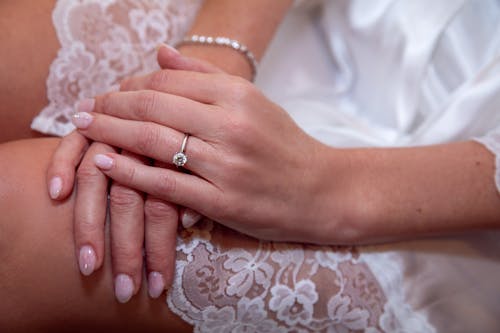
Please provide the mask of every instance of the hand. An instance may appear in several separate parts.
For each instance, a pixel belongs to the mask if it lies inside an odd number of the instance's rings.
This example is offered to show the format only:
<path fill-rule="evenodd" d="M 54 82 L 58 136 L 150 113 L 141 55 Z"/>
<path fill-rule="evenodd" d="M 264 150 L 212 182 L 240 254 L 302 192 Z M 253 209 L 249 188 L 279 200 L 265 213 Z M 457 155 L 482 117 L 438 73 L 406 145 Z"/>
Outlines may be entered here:
<path fill-rule="evenodd" d="M 151 297 L 158 297 L 171 282 L 173 277 L 176 229 L 178 217 L 178 210 L 176 206 L 150 196 L 145 197 L 139 192 L 114 182 L 110 186 L 110 213 L 112 241 L 111 247 L 113 255 L 113 270 L 116 276 L 115 291 L 120 302 L 126 301 L 138 291 L 142 277 L 142 255 L 144 228 L 146 237 L 145 245 L 149 285 L 149 293 Z M 74 226 L 76 253 L 82 274 L 89 275 L 102 266 L 104 254 L 104 228 L 106 216 L 106 198 L 108 191 L 107 179 L 93 164 L 91 157 L 98 153 L 114 151 L 112 147 L 99 143 L 91 143 L 76 131 L 63 138 L 53 157 L 47 176 L 50 196 L 55 200 L 64 200 L 72 193 L 76 167 L 77 191 Z M 182 56 L 174 49 L 167 46 L 159 47 L 158 60 L 161 66 L 176 69 L 188 69 L 209 72 L 220 71 L 208 63 Z M 188 228 L 201 219 L 201 215 L 189 209 L 181 208 L 180 214 L 183 225 Z M 144 160 L 123 150 L 122 155 L 134 158 L 138 161 Z M 126 90 L 126 80 L 120 89 Z"/>
<path fill-rule="evenodd" d="M 146 87 L 151 90 L 112 93 L 96 98 L 94 112 L 78 114 L 74 121 L 80 132 L 91 139 L 119 147 L 170 164 L 172 157 L 179 149 L 185 133 L 191 133 L 185 150 L 189 160 L 185 167 L 191 174 L 182 173 L 172 170 L 141 165 L 125 157 L 110 153 L 97 155 L 95 160 L 104 173 L 119 182 L 171 202 L 191 208 L 206 216 L 244 233 L 266 239 L 314 242 L 331 242 L 334 229 L 338 232 L 339 221 L 346 220 L 348 189 L 347 165 L 349 161 L 346 154 L 321 144 L 303 132 L 282 109 L 265 98 L 253 85 L 242 79 L 225 75 L 163 70 L 144 77 L 128 80 L 127 85 L 133 90 Z M 332 218 L 332 209 L 337 214 Z"/>

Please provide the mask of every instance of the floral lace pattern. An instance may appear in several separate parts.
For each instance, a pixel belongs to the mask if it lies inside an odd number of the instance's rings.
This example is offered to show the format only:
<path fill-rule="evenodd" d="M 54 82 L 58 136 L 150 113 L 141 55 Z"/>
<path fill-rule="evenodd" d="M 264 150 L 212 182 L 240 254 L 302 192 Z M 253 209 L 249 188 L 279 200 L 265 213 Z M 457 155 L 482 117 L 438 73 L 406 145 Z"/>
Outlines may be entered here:
<path fill-rule="evenodd" d="M 174 44 L 183 37 L 193 20 L 202 0 L 58 0 L 53 13 L 53 21 L 61 46 L 56 59 L 52 63 L 47 81 L 47 95 L 49 103 L 33 121 L 32 128 L 47 134 L 65 135 L 74 129 L 70 119 L 77 101 L 113 90 L 123 78 L 153 71 L 157 69 L 155 46 L 163 42 Z"/>
<path fill-rule="evenodd" d="M 476 141 L 482 144 L 490 150 L 495 156 L 495 181 L 498 192 L 500 193 L 500 128 L 490 132 L 484 136 L 480 138 L 475 138 Z"/>
<path fill-rule="evenodd" d="M 195 332 L 323 332 L 414 332 L 433 332 L 424 319 L 410 311 L 400 312 L 394 309 L 409 309 L 403 301 L 389 301 L 383 289 L 364 260 L 362 254 L 355 248 L 306 245 L 259 241 L 230 230 L 210 221 L 204 221 L 195 227 L 181 231 L 177 247 L 176 277 L 168 295 L 167 302 L 172 310 L 195 327 Z M 410 329 L 403 327 L 405 321 L 413 321 Z"/>

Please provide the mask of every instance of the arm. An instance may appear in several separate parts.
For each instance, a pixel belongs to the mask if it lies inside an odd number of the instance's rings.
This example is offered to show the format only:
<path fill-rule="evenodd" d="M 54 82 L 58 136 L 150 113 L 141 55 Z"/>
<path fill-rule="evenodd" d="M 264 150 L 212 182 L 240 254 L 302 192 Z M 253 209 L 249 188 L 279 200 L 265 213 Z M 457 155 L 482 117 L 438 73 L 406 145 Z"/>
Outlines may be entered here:
<path fill-rule="evenodd" d="M 494 184 L 492 154 L 478 144 L 469 142 L 413 148 L 369 149 L 337 149 L 323 145 L 305 134 L 282 109 L 268 100 L 249 83 L 229 76 L 170 71 L 165 82 L 152 88 L 166 93 L 145 91 L 125 94 L 110 94 L 96 99 L 96 107 L 88 122 L 75 124 L 83 135 L 167 162 L 166 158 L 178 151 L 184 133 L 192 133 L 187 148 L 192 160 L 186 166 L 193 173 L 188 175 L 169 170 L 140 166 L 125 158 L 108 153 L 108 163 L 99 165 L 108 176 L 130 186 L 193 209 L 227 226 L 259 238 L 329 244 L 368 243 L 496 226 L 500 226 L 500 200 Z M 139 86 L 148 87 L 151 77 L 134 81 Z M 154 144 L 168 141 L 168 146 Z M 101 135 L 108 128 L 110 135 Z"/>
<path fill-rule="evenodd" d="M 259 60 L 264 53 L 276 30 L 292 3 L 292 0 L 277 0 L 273 1 L 263 0 L 248 1 L 244 0 L 207 0 L 200 11 L 198 16 L 188 35 L 196 34 L 210 36 L 222 36 L 237 40 L 246 45 Z M 219 47 L 202 45 L 182 45 L 178 48 L 182 54 L 210 62 L 230 74 L 241 76 L 247 79 L 251 77 L 251 69 L 246 59 L 240 54 L 231 49 Z"/>
<path fill-rule="evenodd" d="M 357 232 L 355 238 L 362 242 L 401 239 L 419 236 L 449 233 L 484 228 L 500 228 L 500 197 L 494 182 L 494 156 L 483 146 L 475 141 L 462 142 L 422 147 L 381 149 L 362 149 L 351 151 L 354 188 L 353 211 L 352 226 Z"/>

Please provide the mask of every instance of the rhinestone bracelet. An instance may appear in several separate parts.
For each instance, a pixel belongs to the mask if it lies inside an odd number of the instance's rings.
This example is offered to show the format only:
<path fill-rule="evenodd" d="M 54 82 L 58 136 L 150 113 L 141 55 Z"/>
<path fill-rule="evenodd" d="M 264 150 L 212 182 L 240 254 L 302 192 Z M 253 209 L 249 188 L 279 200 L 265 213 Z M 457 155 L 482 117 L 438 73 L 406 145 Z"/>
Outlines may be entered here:
<path fill-rule="evenodd" d="M 186 37 L 178 43 L 177 43 L 176 47 L 186 44 L 194 44 L 211 45 L 227 47 L 232 49 L 238 52 L 244 56 L 247 60 L 250 65 L 252 74 L 252 82 L 256 76 L 258 64 L 256 59 L 252 52 L 243 44 L 236 40 L 231 39 L 226 37 L 214 37 L 198 35 L 192 35 Z"/>

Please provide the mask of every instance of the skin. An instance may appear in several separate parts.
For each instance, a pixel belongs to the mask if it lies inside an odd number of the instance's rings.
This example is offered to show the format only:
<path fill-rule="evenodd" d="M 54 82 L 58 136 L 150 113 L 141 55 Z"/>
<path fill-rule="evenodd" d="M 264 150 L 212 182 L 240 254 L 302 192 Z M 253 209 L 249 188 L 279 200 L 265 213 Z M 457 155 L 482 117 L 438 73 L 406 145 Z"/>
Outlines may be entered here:
<path fill-rule="evenodd" d="M 55 0 L 42 0 L 34 7 L 30 1 L 3 1 L 0 5 L 0 24 L 8 33 L 0 35 L 0 41 L 9 52 L 3 52 L 0 67 L 3 78 L 0 91 L 2 107 L 0 126 L 0 142 L 30 137 L 37 137 L 41 135 L 30 130 L 29 126 L 35 114 L 47 104 L 45 82 L 48 75 L 48 69 L 60 46 L 51 23 L 51 15 Z M 164 288 L 170 284 L 173 272 L 173 261 L 172 250 L 179 213 L 178 207 L 119 184 L 112 183 L 110 189 L 110 205 L 111 219 L 117 221 L 110 230 L 113 235 L 113 268 L 116 276 L 122 273 L 132 277 L 134 286 L 133 294 L 137 293 L 141 284 L 143 267 L 142 252 L 144 247 L 147 254 L 147 270 L 161 275 L 161 283 L 150 291 L 151 297 L 158 297 L 163 284 Z M 80 250 L 86 246 L 95 249 L 92 259 L 84 265 L 80 259 L 79 269 L 86 275 L 102 267 L 105 258 L 104 249 L 105 239 L 102 230 L 106 210 L 105 199 L 107 195 L 108 182 L 90 161 L 95 153 L 104 153 L 116 150 L 104 144 L 92 144 L 77 135 L 72 135 L 63 141 L 54 155 L 53 166 L 48 172 L 48 187 L 55 176 L 62 187 L 58 190 L 50 192 L 57 200 L 65 200 L 73 190 L 73 183 L 77 183 L 78 192 L 75 210 L 75 240 L 77 247 L 74 252 L 77 258 L 89 258 L 88 252 Z M 267 1 L 261 0 L 252 1 L 208 0 L 204 4 L 190 33 L 226 35 L 244 42 L 259 59 L 290 4 L 290 0 Z M 180 52 L 205 61 L 166 61 L 163 65 L 172 68 L 188 68 L 199 71 L 220 71 L 215 65 L 228 72 L 250 78 L 250 69 L 246 59 L 236 52 L 228 49 L 202 46 L 182 46 Z M 181 210 L 181 216 L 190 216 L 194 222 L 202 216 L 194 212 Z M 123 150 L 122 155 L 141 161 L 145 159 Z M 146 232 L 145 243 L 137 236 Z M 121 297 L 120 301 L 126 301 L 130 297 Z M 89 152 L 88 157 L 82 157 L 85 151 Z M 31 52 L 25 50 L 36 50 L 36 56 Z M 78 173 L 73 172 L 78 165 Z M 44 41 L 41 48 L 40 40 Z"/>
<path fill-rule="evenodd" d="M 411 148 L 369 149 L 337 149 L 325 146 L 304 133 L 281 108 L 268 100 L 252 84 L 230 75 L 163 70 L 128 82 L 134 91 L 114 93 L 96 97 L 93 110 L 75 115 L 74 122 L 80 133 L 94 140 L 120 147 L 164 162 L 177 151 L 185 132 L 191 134 L 187 147 L 191 159 L 186 166 L 192 174 L 137 164 L 129 159 L 112 154 L 99 155 L 94 161 L 106 175 L 125 185 L 195 210 L 229 227 L 259 238 L 327 244 L 351 244 L 370 243 L 496 227 L 500 227 L 500 197 L 494 183 L 494 157 L 485 147 L 473 141 Z"/>
<path fill-rule="evenodd" d="M 133 294 L 137 292 L 142 280 L 142 248 L 146 249 L 147 269 L 148 275 L 153 274 L 159 275 L 161 281 L 150 292 L 151 297 L 158 297 L 160 288 L 164 288 L 171 283 L 173 271 L 172 247 L 175 241 L 174 232 L 179 216 L 178 206 L 149 195 L 144 195 L 140 192 L 112 181 L 110 188 L 111 235 L 115 235 L 112 244 L 114 277 L 123 276 L 130 277 L 133 285 Z M 101 227 L 104 223 L 106 207 L 104 203 L 107 186 L 106 181 L 91 161 L 92 157 L 98 153 L 105 153 L 115 150 L 110 146 L 92 143 L 88 149 L 88 142 L 76 134 L 72 134 L 62 142 L 47 173 L 48 188 L 54 200 L 64 200 L 72 191 L 76 180 L 77 198 L 75 213 L 75 241 L 77 249 L 75 254 L 80 262 L 80 269 L 84 275 L 88 275 L 102 266 L 104 255 L 104 238 Z M 199 34 L 219 36 L 230 34 L 231 38 L 237 39 L 249 47 L 259 60 L 292 1 L 286 0 L 269 2 L 260 0 L 250 2 L 245 1 L 219 0 L 205 2 L 189 34 Z M 185 45 L 180 47 L 180 52 L 186 56 L 181 56 L 165 46 L 159 52 L 159 63 L 164 68 L 205 72 L 228 72 L 248 79 L 252 75 L 247 59 L 237 52 L 225 48 L 196 45 Z M 202 216 L 195 211 L 181 209 L 181 218 L 184 222 L 187 215 L 194 224 Z M 141 155 L 132 153 L 128 150 L 121 150 L 122 155 L 139 160 Z M 119 301 L 126 302 L 132 295 L 127 295 L 122 297 L 117 297 Z M 54 191 L 53 185 L 56 178 L 60 187 Z M 122 90 L 127 89 L 126 79 L 122 84 Z M 144 241 L 137 236 L 145 233 Z M 74 168 L 79 168 L 75 175 Z M 212 20 L 215 15 L 218 19 Z"/>
<path fill-rule="evenodd" d="M 56 203 L 49 198 L 44 188 L 45 178 L 44 171 L 60 139 L 33 139 L 0 144 L 0 169 L 2 173 L 0 180 L 0 238 L 0 308 L 0 331 L 5 332 L 180 332 L 189 332 L 193 329 L 168 310 L 164 298 L 153 300 L 147 295 L 147 288 L 144 283 L 137 296 L 126 305 L 116 302 L 111 288 L 113 279 L 109 247 L 103 268 L 90 277 L 84 277 L 79 274 L 74 252 L 72 219 L 75 200 L 74 195 L 62 202 Z M 109 245 L 109 231 L 105 236 Z"/>

